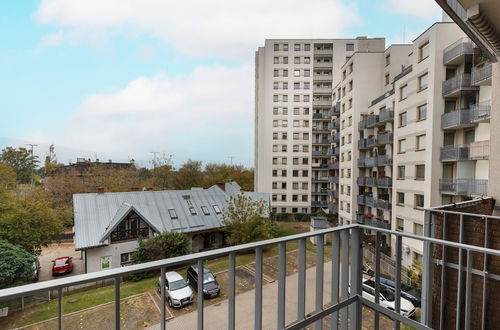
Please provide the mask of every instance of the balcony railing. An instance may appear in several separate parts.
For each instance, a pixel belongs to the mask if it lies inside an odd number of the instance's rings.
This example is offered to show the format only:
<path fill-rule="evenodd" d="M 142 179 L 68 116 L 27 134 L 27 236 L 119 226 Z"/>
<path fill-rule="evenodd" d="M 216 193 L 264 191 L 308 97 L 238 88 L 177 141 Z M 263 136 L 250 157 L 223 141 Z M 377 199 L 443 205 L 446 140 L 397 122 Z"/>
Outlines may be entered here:
<path fill-rule="evenodd" d="M 377 103 L 394 94 L 394 89 L 390 90 L 391 91 L 386 92 L 382 95 L 373 100 L 372 99 L 371 105 L 377 104 Z"/>
<path fill-rule="evenodd" d="M 359 158 L 358 161 L 358 167 L 372 167 L 379 166 L 392 165 L 392 158 L 386 155 L 382 155 L 382 156 L 366 158 Z"/>
<path fill-rule="evenodd" d="M 467 145 L 450 145 L 452 146 L 447 146 L 441 147 L 440 154 L 440 160 L 443 161 L 451 161 L 468 160 L 469 158 L 469 146 Z"/>
<path fill-rule="evenodd" d="M 332 101 L 330 100 L 313 100 L 313 106 L 320 106 L 331 107 L 332 103 Z"/>
<path fill-rule="evenodd" d="M 327 207 L 327 201 L 311 201 L 311 206 L 314 207 Z"/>
<path fill-rule="evenodd" d="M 385 229 L 390 229 L 391 227 L 389 221 L 385 220 L 380 220 L 372 218 L 374 217 L 369 217 L 358 213 L 357 218 L 358 223 L 363 224 L 367 226 Z"/>
<path fill-rule="evenodd" d="M 384 188 L 388 188 L 392 186 L 392 178 L 388 177 L 384 177 L 386 178 L 378 178 L 376 179 L 376 183 L 377 187 Z"/>
<path fill-rule="evenodd" d="M 331 95 L 332 93 L 332 88 L 330 87 L 313 87 L 313 93 L 316 94 L 326 94 Z"/>
<path fill-rule="evenodd" d="M 334 198 L 339 198 L 339 194 L 337 190 L 329 190 L 329 196 L 333 197 Z"/>
<path fill-rule="evenodd" d="M 387 133 L 383 134 L 379 134 L 376 139 L 376 144 L 377 146 L 381 146 L 387 144 L 392 144 L 393 142 L 393 133 Z"/>
<path fill-rule="evenodd" d="M 320 150 L 313 150 L 312 153 L 313 158 L 315 155 L 315 157 L 328 156 L 325 154 L 327 153 Z"/>
<path fill-rule="evenodd" d="M 337 176 L 332 176 L 330 177 L 329 178 L 329 182 L 332 183 L 339 183 L 339 177 Z"/>
<path fill-rule="evenodd" d="M 392 206 L 390 202 L 386 200 L 382 199 L 377 199 L 376 202 L 375 207 L 379 209 L 386 210 L 391 210 Z"/>
<path fill-rule="evenodd" d="M 377 115 L 371 115 L 367 118 L 367 122 L 366 127 L 369 128 L 373 128 L 377 123 L 379 119 L 379 116 Z"/>
<path fill-rule="evenodd" d="M 318 62 L 314 61 L 313 66 L 315 68 L 322 68 L 331 69 L 333 66 L 333 62 Z"/>
<path fill-rule="evenodd" d="M 476 160 L 479 159 L 488 159 L 490 154 L 490 143 L 489 139 L 484 141 L 479 141 L 471 143 L 470 142 L 469 149 L 469 155 L 470 159 Z"/>
<path fill-rule="evenodd" d="M 486 121 L 490 119 L 490 114 L 491 104 L 485 103 L 471 106 L 471 109 L 464 109 L 451 111 L 443 114 L 441 118 L 441 125 L 442 129 L 457 129 L 472 126 L 477 122 Z"/>
<path fill-rule="evenodd" d="M 313 81 L 331 82 L 333 79 L 333 75 L 321 74 L 317 74 L 313 75 Z"/>
<path fill-rule="evenodd" d="M 312 128 L 312 131 L 315 132 L 329 133 L 331 129 L 332 128 L 328 125 L 324 125 L 322 126 L 316 126 Z"/>
<path fill-rule="evenodd" d="M 322 176 L 324 177 L 313 177 L 310 179 L 314 182 L 328 182 L 328 177 L 326 176 Z"/>
<path fill-rule="evenodd" d="M 314 145 L 329 145 L 331 143 L 326 137 L 325 139 L 313 140 L 312 143 Z"/>
<path fill-rule="evenodd" d="M 365 130 L 363 129 L 367 128 L 367 123 L 366 119 L 361 120 L 358 124 L 358 130 Z"/>
<path fill-rule="evenodd" d="M 115 242 L 127 240 L 134 240 L 140 237 L 144 237 L 144 238 L 149 236 L 149 228 L 135 228 L 137 229 L 121 230 L 116 230 L 112 232 L 110 236 L 111 240 L 111 242 Z"/>
<path fill-rule="evenodd" d="M 339 169 L 339 167 L 340 163 L 338 162 L 332 162 L 328 163 L 328 168 L 331 169 L 336 170 L 334 169 Z"/>
<path fill-rule="evenodd" d="M 469 90 L 477 90 L 480 88 L 472 85 L 471 80 L 471 74 L 463 73 L 458 75 L 443 82 L 442 87 L 442 96 L 445 97 L 456 96 L 459 92 Z"/>
<path fill-rule="evenodd" d="M 331 118 L 329 114 L 318 113 L 314 113 L 313 115 L 313 119 L 324 119 L 329 120 Z"/>
<path fill-rule="evenodd" d="M 469 38 L 464 37 L 458 40 L 449 46 L 444 49 L 443 54 L 443 64 L 446 65 L 457 64 L 463 61 L 464 55 L 470 55 L 474 54 L 474 45 Z"/>
<path fill-rule="evenodd" d="M 314 49 L 314 55 L 333 55 L 333 49 Z"/>
<path fill-rule="evenodd" d="M 478 195 L 483 196 L 487 194 L 487 190 L 488 180 L 474 179 L 440 179 L 439 186 L 441 193 L 457 195 Z"/>
<path fill-rule="evenodd" d="M 340 118 L 336 118 L 336 119 L 332 121 L 332 128 L 339 128 L 340 126 Z"/>
<path fill-rule="evenodd" d="M 491 62 L 487 62 L 481 67 L 473 67 L 472 70 L 472 84 L 475 85 L 491 85 L 492 70 L 492 66 Z"/>
<path fill-rule="evenodd" d="M 491 107 L 491 101 L 487 101 L 482 103 L 473 105 L 471 107 L 471 121 L 475 123 L 489 120 L 490 119 Z"/>
<path fill-rule="evenodd" d="M 228 270 L 227 283 L 222 289 L 227 291 L 227 309 L 216 317 L 220 329 L 301 329 L 313 326 L 317 329 L 360 329 L 364 326 L 375 329 L 380 328 L 381 314 L 392 320 L 391 328 L 399 329 L 402 323 L 417 329 L 439 328 L 439 324 L 450 324 L 450 317 L 459 320 L 456 324 L 469 329 L 472 318 L 482 320 L 484 329 L 496 327 L 495 321 L 485 317 L 485 313 L 496 304 L 495 296 L 490 296 L 486 286 L 495 274 L 486 265 L 496 265 L 500 259 L 500 250 L 461 243 L 438 239 L 430 237 L 430 224 L 444 217 L 477 218 L 477 215 L 439 209 L 425 211 L 426 227 L 426 237 L 382 228 L 377 222 L 362 219 L 364 224 L 352 224 L 202 252 L 140 264 L 116 268 L 15 287 L 0 290 L 0 303 L 45 291 L 55 291 L 56 309 L 54 327 L 64 329 L 74 315 L 64 315 L 63 293 L 73 286 L 99 282 L 114 281 L 111 298 L 114 309 L 103 309 L 101 313 L 112 311 L 111 326 L 119 330 L 124 322 L 120 304 L 122 279 L 136 273 L 157 272 L 160 280 L 158 306 L 160 315 L 158 329 L 172 328 L 175 318 L 167 322 L 165 274 L 168 270 L 194 264 L 201 270 L 207 261 L 218 258 L 227 258 Z M 423 245 L 421 316 L 419 322 L 406 317 L 411 312 L 402 310 L 401 299 L 403 239 L 415 240 Z M 395 274 L 394 308 L 390 309 L 380 304 L 381 251 L 383 239 L 394 242 L 394 264 Z M 236 295 L 236 254 L 248 255 L 254 251 L 254 273 L 255 283 L 251 303 L 241 304 Z M 374 243 L 374 302 L 363 296 L 363 278 L 364 248 L 363 233 L 368 230 L 376 233 Z M 185 318 L 182 327 L 186 329 L 202 328 L 214 320 L 206 312 L 208 307 L 204 306 L 203 281 L 199 281 L 197 287 L 196 311 Z M 444 292 L 445 270 L 460 269 L 456 290 L 459 306 L 450 306 L 444 311 L 445 300 L 433 292 Z M 276 282 L 266 286 L 264 274 L 264 252 L 277 245 L 276 270 Z M 287 278 L 288 263 L 292 260 L 286 250 L 292 243 L 297 245 L 297 274 L 294 279 Z M 308 239 L 315 237 L 314 267 L 307 268 Z M 438 259 L 441 251 L 460 251 L 460 256 L 453 264 L 446 258 Z M 472 292 L 478 293 L 483 304 L 473 310 Z M 325 263 L 325 244 L 328 239 L 331 243 L 329 253 L 331 261 Z M 363 307 L 372 309 L 374 317 L 367 320 L 363 317 Z M 487 222 L 498 222 L 500 218 L 484 215 L 480 216 Z M 265 290 L 276 290 L 271 299 L 263 299 Z M 311 295 L 315 297 L 312 304 L 306 303 Z M 306 279 L 312 281 L 312 286 L 306 285 Z M 315 292 L 306 292 L 311 286 Z M 269 314 L 273 317 L 264 317 Z"/>

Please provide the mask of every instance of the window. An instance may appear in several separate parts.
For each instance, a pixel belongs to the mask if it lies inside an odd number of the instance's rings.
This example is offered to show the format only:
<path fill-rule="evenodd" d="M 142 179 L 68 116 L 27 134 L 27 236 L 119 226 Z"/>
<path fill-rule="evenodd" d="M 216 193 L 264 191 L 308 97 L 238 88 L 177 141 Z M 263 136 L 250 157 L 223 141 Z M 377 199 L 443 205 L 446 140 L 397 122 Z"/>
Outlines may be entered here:
<path fill-rule="evenodd" d="M 189 210 L 192 216 L 193 215 L 197 215 L 197 213 L 190 199 L 186 199 L 186 202 L 188 206 Z"/>
<path fill-rule="evenodd" d="M 279 75 L 279 70 L 273 70 L 273 75 L 274 77 L 278 77 Z"/>
<path fill-rule="evenodd" d="M 414 228 L 413 233 L 416 235 L 423 236 L 423 225 L 415 223 L 414 224 Z"/>
<path fill-rule="evenodd" d="M 293 127 L 299 127 L 300 125 L 300 124 L 299 120 L 294 120 L 293 123 Z"/>
<path fill-rule="evenodd" d="M 100 258 L 100 260 L 101 270 L 106 269 L 112 268 L 111 267 L 111 256 L 104 256 Z"/>
<path fill-rule="evenodd" d="M 274 46 L 274 51 L 279 51 L 279 44 L 275 43 Z"/>
<path fill-rule="evenodd" d="M 278 158 L 274 157 L 273 157 L 272 161 L 273 165 L 277 165 L 278 163 Z"/>
<path fill-rule="evenodd" d="M 294 51 L 300 51 L 301 49 L 301 45 L 299 44 L 294 44 Z"/>
<path fill-rule="evenodd" d="M 219 207 L 217 206 L 219 205 L 213 205 L 213 208 L 216 214 L 221 214 L 221 211 Z"/>
<path fill-rule="evenodd" d="M 308 82 L 304 82 L 304 89 L 310 89 L 310 83 Z"/>
<path fill-rule="evenodd" d="M 423 261 L 423 257 L 422 254 L 420 254 L 416 252 L 413 253 L 414 257 L 414 260 L 420 263 L 424 262 Z"/>
<path fill-rule="evenodd" d="M 294 57 L 294 64 L 300 64 L 300 57 Z"/>
<path fill-rule="evenodd" d="M 293 132 L 293 138 L 294 140 L 298 140 L 299 138 L 299 133 L 295 132 L 294 134 Z"/>
<path fill-rule="evenodd" d="M 303 178 L 304 177 L 308 177 L 308 170 L 303 170 L 302 173 Z"/>
<path fill-rule="evenodd" d="M 426 119 L 427 111 L 427 104 L 425 104 L 418 107 L 417 108 L 417 119 L 418 121 Z"/>
<path fill-rule="evenodd" d="M 278 120 L 273 120 L 273 127 L 278 127 Z"/>
<path fill-rule="evenodd" d="M 310 70 L 304 70 L 304 77 L 310 77 Z"/>
<path fill-rule="evenodd" d="M 178 217 L 176 213 L 175 209 L 168 209 L 168 212 L 171 219 L 177 219 Z"/>
<path fill-rule="evenodd" d="M 396 226 L 397 224 L 396 230 L 399 231 L 404 231 L 404 219 L 398 218 L 396 218 L 397 223 Z"/>
<path fill-rule="evenodd" d="M 415 179 L 418 180 L 424 180 L 425 178 L 425 165 L 416 165 L 415 168 Z"/>
<path fill-rule="evenodd" d="M 310 57 L 304 57 L 304 64 L 310 64 Z"/>
<path fill-rule="evenodd" d="M 303 190 L 307 190 L 308 188 L 308 183 L 307 182 L 303 182 L 302 184 L 302 188 Z"/>
<path fill-rule="evenodd" d="M 294 70 L 294 77 L 300 77 L 300 70 Z"/>
<path fill-rule="evenodd" d="M 288 82 L 283 82 L 283 86 L 281 87 L 285 90 L 288 89 Z"/>
<path fill-rule="evenodd" d="M 272 170 L 272 175 L 273 177 L 277 177 L 277 170 Z"/>
<path fill-rule="evenodd" d="M 397 171 L 397 179 L 405 179 L 405 166 L 398 166 Z"/>
<path fill-rule="evenodd" d="M 405 112 L 400 114 L 399 115 L 399 127 L 403 127 L 407 125 L 407 113 Z"/>
<path fill-rule="evenodd" d="M 205 206 L 201 206 L 202 211 L 204 215 L 210 215 L 209 209 Z"/>
<path fill-rule="evenodd" d="M 425 150 L 426 146 L 426 135 L 421 135 L 416 137 L 416 150 Z"/>
<path fill-rule="evenodd" d="M 282 95 L 282 101 L 284 102 L 288 102 L 288 95 Z"/>
<path fill-rule="evenodd" d="M 273 85 L 273 89 L 278 89 L 279 87 L 279 83 L 278 82 L 274 82 Z"/>
<path fill-rule="evenodd" d="M 422 60 L 428 57 L 429 55 L 429 42 L 426 42 L 426 43 L 419 47 L 419 60 Z"/>
<path fill-rule="evenodd" d="M 278 100 L 279 96 L 277 95 L 273 95 L 273 102 L 278 102 Z"/>
<path fill-rule="evenodd" d="M 299 163 L 299 158 L 293 158 L 293 165 L 298 165 Z"/>
<path fill-rule="evenodd" d="M 292 201 L 296 202 L 297 200 L 298 202 L 298 195 L 292 195 Z"/>
<path fill-rule="evenodd" d="M 286 107 L 282 109 L 282 113 L 283 115 L 287 115 L 288 114 L 288 110 Z"/>
<path fill-rule="evenodd" d="M 303 202 L 307 202 L 308 200 L 308 195 L 302 195 L 302 200 Z"/>
<path fill-rule="evenodd" d="M 275 64 L 279 64 L 279 57 L 274 57 L 273 60 L 274 65 Z"/>
<path fill-rule="evenodd" d="M 283 77 L 288 77 L 288 70 L 286 69 L 284 70 L 283 71 Z"/>
<path fill-rule="evenodd" d="M 400 139 L 398 142 L 398 153 L 405 153 L 406 148 L 405 143 L 406 145 L 406 139 Z"/>
<path fill-rule="evenodd" d="M 300 95 L 294 95 L 294 102 L 299 102 L 300 100 Z"/>
<path fill-rule="evenodd" d="M 283 62 L 284 64 L 288 64 L 288 57 L 283 57 Z"/>
<path fill-rule="evenodd" d="M 300 171 L 296 170 L 293 170 L 292 173 L 293 178 L 294 177 L 298 177 L 299 176 L 298 173 Z"/>
<path fill-rule="evenodd" d="M 423 208 L 424 206 L 424 195 L 416 194 L 415 193 L 415 198 L 414 205 L 415 203 L 415 208 Z"/>
<path fill-rule="evenodd" d="M 309 44 L 304 44 L 304 51 L 310 51 L 311 47 L 311 45 Z"/>
<path fill-rule="evenodd" d="M 425 74 L 419 77 L 418 80 L 419 86 L 419 90 L 423 90 L 427 88 L 428 86 L 428 73 L 425 73 Z"/>
<path fill-rule="evenodd" d="M 300 113 L 299 108 L 294 108 L 293 111 L 294 116 L 295 115 L 299 115 Z"/>
<path fill-rule="evenodd" d="M 131 258 L 131 253 L 129 252 L 125 253 L 122 253 L 120 256 L 120 260 L 121 264 L 127 264 L 131 262 L 132 261 Z"/>
<path fill-rule="evenodd" d="M 403 100 L 407 98 L 408 96 L 408 85 L 403 85 L 405 86 L 400 87 L 400 100 Z"/>
<path fill-rule="evenodd" d="M 304 103 L 305 102 L 309 102 L 310 98 L 310 96 L 308 95 L 304 95 L 303 98 Z"/>
<path fill-rule="evenodd" d="M 405 194 L 402 192 L 398 192 L 397 195 L 397 204 L 401 206 L 404 206 L 405 200 Z"/>
<path fill-rule="evenodd" d="M 390 75 L 388 72 L 385 76 L 385 85 L 389 85 L 390 81 Z"/>
<path fill-rule="evenodd" d="M 350 43 L 346 44 L 346 51 L 354 51 L 354 45 L 353 43 Z"/>
<path fill-rule="evenodd" d="M 390 54 L 387 54 L 385 58 L 385 66 L 388 66 L 390 63 Z"/>
<path fill-rule="evenodd" d="M 294 89 L 300 89 L 300 82 L 294 82 Z"/>

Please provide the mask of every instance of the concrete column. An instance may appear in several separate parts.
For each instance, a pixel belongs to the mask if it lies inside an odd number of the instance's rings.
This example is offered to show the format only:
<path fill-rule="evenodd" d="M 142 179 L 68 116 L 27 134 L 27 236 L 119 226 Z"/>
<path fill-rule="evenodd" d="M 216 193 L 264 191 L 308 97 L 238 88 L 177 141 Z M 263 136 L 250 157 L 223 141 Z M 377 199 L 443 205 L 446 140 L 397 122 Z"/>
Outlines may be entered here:
<path fill-rule="evenodd" d="M 500 130 L 496 128 L 500 127 L 500 62 L 492 63 L 491 113 L 490 124 L 491 129 L 490 138 L 489 174 L 488 187 L 488 194 L 497 200 L 495 208 L 494 215 L 500 215 L 500 183 L 500 172 L 497 167 L 500 163 Z"/>

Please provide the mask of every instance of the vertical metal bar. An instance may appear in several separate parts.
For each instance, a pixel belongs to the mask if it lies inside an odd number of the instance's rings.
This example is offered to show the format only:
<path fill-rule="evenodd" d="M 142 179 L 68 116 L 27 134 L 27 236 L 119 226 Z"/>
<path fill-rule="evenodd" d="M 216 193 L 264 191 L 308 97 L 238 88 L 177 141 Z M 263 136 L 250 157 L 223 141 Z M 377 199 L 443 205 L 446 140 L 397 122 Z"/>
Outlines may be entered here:
<path fill-rule="evenodd" d="M 400 314 L 401 308 L 401 275 L 402 243 L 402 237 L 398 235 L 396 238 L 396 265 L 395 284 L 396 288 L 395 289 L 395 312 Z M 400 330 L 400 323 L 398 320 L 394 320 L 394 330 Z"/>
<path fill-rule="evenodd" d="M 340 236 L 339 232 L 332 232 L 332 264 L 331 281 L 332 285 L 331 298 L 331 302 L 332 306 L 336 305 L 339 301 L 339 281 L 340 249 Z M 330 330 L 338 330 L 338 311 L 332 313 L 330 323 Z"/>
<path fill-rule="evenodd" d="M 472 311 L 471 311 L 472 279 L 472 268 L 473 256 L 472 251 L 468 250 L 467 251 L 467 263 L 466 284 L 465 307 L 465 330 L 469 330 L 470 328 L 470 315 Z"/>
<path fill-rule="evenodd" d="M 61 330 L 63 329 L 63 307 L 62 303 L 63 299 L 63 292 L 62 288 L 58 288 L 58 329 Z"/>
<path fill-rule="evenodd" d="M 256 274 L 255 277 L 255 312 L 254 330 L 262 330 L 262 289 L 263 267 L 262 269 L 263 252 L 261 247 L 257 247 L 255 251 L 256 256 L 255 267 Z"/>
<path fill-rule="evenodd" d="M 461 329 L 461 312 L 462 290 L 462 276 L 463 256 L 463 252 L 461 248 L 459 248 L 459 260 L 458 271 L 457 292 L 456 325 L 456 329 L 459 330 Z M 460 214 L 459 238 L 459 243 L 463 243 L 463 214 Z"/>
<path fill-rule="evenodd" d="M 115 329 L 118 330 L 120 329 L 121 318 L 120 315 L 120 278 L 115 276 L 114 281 L 114 290 L 115 298 L 114 296 L 115 304 Z"/>
<path fill-rule="evenodd" d="M 381 233 L 377 231 L 376 235 L 376 239 L 375 262 L 375 303 L 379 305 L 380 285 L 380 269 L 381 247 Z M 378 330 L 380 325 L 380 316 L 379 312 L 375 309 L 374 322 L 374 330 Z"/>
<path fill-rule="evenodd" d="M 166 285 L 165 281 L 166 281 L 165 277 L 166 273 L 166 269 L 165 267 L 161 267 L 160 288 L 160 299 L 161 319 L 160 324 L 161 330 L 165 330 L 166 328 L 166 314 L 165 307 L 166 309 L 165 302 L 165 285 Z"/>
<path fill-rule="evenodd" d="M 278 273 L 278 310 L 277 325 L 277 329 L 284 329 L 285 325 L 285 298 L 286 264 L 286 243 L 282 242 L 283 243 L 279 243 L 279 250 Z"/>
<path fill-rule="evenodd" d="M 423 258 L 422 281 L 422 300 L 421 317 L 421 321 L 425 326 L 431 327 L 432 301 L 432 281 L 433 265 L 432 244 L 429 242 L 424 242 Z M 424 217 L 424 235 L 427 237 L 432 237 L 433 231 L 432 214 L 430 210 L 425 210 Z"/>
<path fill-rule="evenodd" d="M 362 295 L 362 249 L 361 228 L 352 228 L 351 231 L 351 282 L 351 295 Z M 361 330 L 362 320 L 361 313 L 362 305 L 360 301 L 357 301 L 353 307 L 352 303 L 350 307 L 350 328 L 352 329 Z"/>
<path fill-rule="evenodd" d="M 235 330 L 235 277 L 236 255 L 234 252 L 229 254 L 229 295 L 228 300 L 229 298 L 228 313 L 228 330 Z"/>
<path fill-rule="evenodd" d="M 318 313 L 323 310 L 323 304 L 324 272 L 324 234 L 322 235 L 316 236 L 317 253 L 316 254 L 316 282 L 315 305 L 315 311 Z M 323 327 L 322 318 L 315 323 L 315 330 L 321 330 Z"/>
<path fill-rule="evenodd" d="M 482 329 L 486 329 L 485 322 L 486 324 L 486 301 L 487 279 L 486 275 L 488 267 L 487 266 L 488 258 L 488 254 L 484 252 L 483 263 L 483 287 L 482 308 Z M 484 247 L 487 248 L 488 246 L 488 222 L 489 218 L 484 216 L 485 224 Z"/>
<path fill-rule="evenodd" d="M 199 330 L 203 330 L 204 324 L 204 314 L 203 307 L 204 299 L 203 288 L 204 268 L 204 264 L 202 259 L 198 259 L 197 264 L 198 275 L 197 282 L 197 329 Z"/>
<path fill-rule="evenodd" d="M 341 233 L 341 252 L 342 256 L 341 263 L 341 277 L 340 281 L 341 285 L 340 300 L 343 301 L 348 299 L 349 272 L 349 234 L 348 230 L 343 230 Z M 340 322 L 342 330 L 346 330 L 348 325 L 348 309 L 349 308 L 345 307 L 340 310 Z"/>
<path fill-rule="evenodd" d="M 305 319 L 305 311 L 306 277 L 306 240 L 307 239 L 303 238 L 299 240 L 298 261 L 298 298 L 297 305 L 298 303 L 297 316 L 297 321 L 301 321 Z"/>
<path fill-rule="evenodd" d="M 445 266 L 446 254 L 446 250 L 447 250 L 445 245 L 442 245 L 442 260 L 443 262 L 441 266 L 441 271 L 440 294 L 440 329 L 444 329 L 444 319 L 445 321 L 444 312 L 444 305 L 446 297 L 445 296 L 446 292 L 445 287 L 445 278 L 446 270 Z M 443 214 L 442 233 L 442 240 L 445 240 L 446 236 L 446 214 L 447 213 Z"/>

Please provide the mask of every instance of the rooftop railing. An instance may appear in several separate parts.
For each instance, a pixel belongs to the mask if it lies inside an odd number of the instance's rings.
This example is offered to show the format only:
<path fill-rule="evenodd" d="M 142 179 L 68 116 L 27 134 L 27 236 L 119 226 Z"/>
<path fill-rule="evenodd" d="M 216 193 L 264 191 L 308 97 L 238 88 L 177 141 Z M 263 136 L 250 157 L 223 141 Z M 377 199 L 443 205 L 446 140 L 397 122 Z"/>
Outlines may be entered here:
<path fill-rule="evenodd" d="M 448 314 L 455 314 L 457 327 L 470 328 L 472 318 L 481 318 L 490 324 L 483 324 L 483 328 L 495 328 L 497 324 L 485 317 L 485 312 L 496 306 L 496 297 L 490 297 L 486 286 L 489 280 L 496 278 L 500 254 L 499 250 L 462 243 L 462 229 L 460 229 L 460 242 L 448 241 L 431 237 L 433 219 L 459 217 L 460 221 L 459 228 L 463 228 L 463 219 L 478 215 L 438 209 L 425 210 L 425 236 L 389 230 L 363 219 L 365 224 L 352 224 L 202 252 L 140 264 L 116 268 L 0 290 L 0 304 L 7 300 L 30 295 L 49 290 L 55 290 L 58 294 L 53 298 L 57 301 L 56 328 L 63 330 L 68 319 L 63 310 L 63 292 L 72 286 L 111 280 L 115 283 L 113 290 L 114 315 L 112 319 L 115 329 L 120 329 L 123 323 L 120 305 L 121 281 L 130 275 L 142 272 L 157 272 L 160 276 L 159 308 L 160 312 L 159 329 L 168 329 L 172 320 L 167 322 L 165 275 L 167 270 L 186 265 L 196 264 L 201 270 L 207 261 L 218 258 L 228 258 L 227 292 L 227 309 L 222 313 L 216 315 L 220 329 L 252 328 L 257 329 L 280 329 L 295 330 L 313 326 L 317 329 L 361 329 L 362 325 L 377 329 L 381 326 L 382 315 L 397 329 L 403 324 L 419 329 L 440 328 Z M 404 316 L 413 315 L 414 311 L 404 310 L 401 302 L 403 239 L 410 239 L 423 243 L 421 316 L 419 321 Z M 251 305 L 238 305 L 238 314 L 236 306 L 236 256 L 240 253 L 253 253 L 255 258 L 255 287 Z M 383 241 L 394 241 L 394 256 L 395 274 L 394 307 L 390 309 L 380 304 L 381 252 Z M 365 231 L 375 232 L 375 239 L 372 244 L 375 251 L 374 274 L 374 300 L 369 300 L 363 292 L 363 235 Z M 270 299 L 264 299 L 264 250 L 277 246 L 276 271 L 276 294 Z M 203 281 L 198 281 L 197 288 L 196 310 L 191 319 L 193 326 L 183 324 L 184 328 L 202 329 L 213 320 L 214 315 L 206 315 L 204 306 Z M 457 306 L 445 306 L 444 290 L 445 276 L 444 270 L 460 269 L 456 288 Z M 286 251 L 289 244 L 297 244 L 297 276 L 291 282 L 287 275 L 289 256 Z M 314 267 L 307 270 L 307 241 L 315 237 Z M 460 251 L 458 261 L 453 263 L 444 257 L 445 251 Z M 482 306 L 473 307 L 472 293 L 482 295 Z M 363 307 L 373 310 L 373 318 L 364 320 Z M 313 305 L 306 304 L 306 297 L 312 294 L 307 292 L 311 287 L 314 292 Z M 500 219 L 495 217 L 479 215 L 487 224 Z M 312 287 L 306 286 L 306 274 L 311 272 L 307 279 L 313 281 Z M 263 309 L 275 317 L 264 317 Z M 431 317 L 431 308 L 437 308 L 438 312 Z M 296 289 L 290 297 L 290 285 Z M 441 292 L 441 299 L 436 298 L 435 292 Z M 241 308 L 246 315 L 239 319 Z M 331 261 L 326 262 L 326 252 Z M 440 260 L 438 253 L 443 250 Z M 448 312 L 444 313 L 444 306 Z"/>

